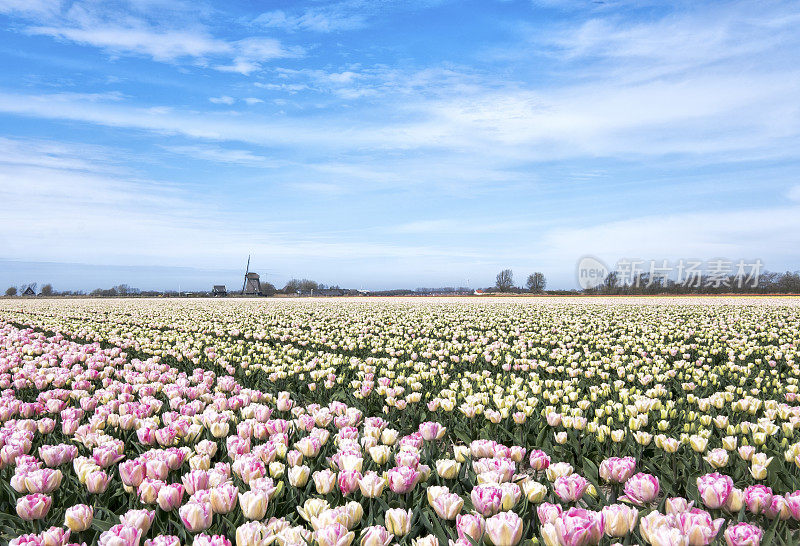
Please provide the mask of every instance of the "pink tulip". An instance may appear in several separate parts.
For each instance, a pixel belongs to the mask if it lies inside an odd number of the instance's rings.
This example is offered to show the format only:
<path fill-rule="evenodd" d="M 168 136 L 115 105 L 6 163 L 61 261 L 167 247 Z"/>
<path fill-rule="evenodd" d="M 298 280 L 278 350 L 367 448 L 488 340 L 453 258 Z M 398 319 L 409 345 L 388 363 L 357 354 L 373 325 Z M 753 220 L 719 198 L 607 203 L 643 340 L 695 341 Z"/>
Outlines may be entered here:
<path fill-rule="evenodd" d="M 685 498 L 679 497 L 671 497 L 666 499 L 665 506 L 665 510 L 668 515 L 675 515 L 689 510 L 693 507 L 693 502 L 688 502 Z"/>
<path fill-rule="evenodd" d="M 777 519 L 786 520 L 792 517 L 791 511 L 789 507 L 786 499 L 784 496 L 774 495 L 770 504 L 765 511 L 765 516 L 769 519 Z"/>
<path fill-rule="evenodd" d="M 161 488 L 166 485 L 163 481 L 147 478 L 137 487 L 137 493 L 142 503 L 147 504 L 155 504 L 157 501 L 158 494 Z"/>
<path fill-rule="evenodd" d="M 208 471 L 202 470 L 193 470 L 182 476 L 182 481 L 188 495 L 192 495 L 197 491 L 205 490 L 209 489 L 209 476 Z"/>
<path fill-rule="evenodd" d="M 747 487 L 744 492 L 744 500 L 748 510 L 753 514 L 757 515 L 765 512 L 772 502 L 773 493 L 770 487 L 759 484 Z"/>
<path fill-rule="evenodd" d="M 360 545 L 363 546 L 387 546 L 393 538 L 393 535 L 384 527 L 380 525 L 373 525 L 362 530 Z"/>
<path fill-rule="evenodd" d="M 157 497 L 157 502 L 160 508 L 165 511 L 170 511 L 179 507 L 182 503 L 184 492 L 184 487 L 179 483 L 164 485 L 159 491 Z"/>
<path fill-rule="evenodd" d="M 65 526 L 74 532 L 81 532 L 89 528 L 93 521 L 93 507 L 85 504 L 78 504 L 67 509 L 65 513 Z"/>
<path fill-rule="evenodd" d="M 530 452 L 529 459 L 530 465 L 533 469 L 537 471 L 541 471 L 545 470 L 549 467 L 551 460 L 549 456 L 542 450 L 535 449 Z"/>
<path fill-rule="evenodd" d="M 336 483 L 336 474 L 329 469 L 324 469 L 324 470 L 313 472 L 312 477 L 317 493 L 325 495 L 332 491 Z"/>
<path fill-rule="evenodd" d="M 622 504 L 608 505 L 603 507 L 601 512 L 604 519 L 604 530 L 606 535 L 612 537 L 621 538 L 625 536 L 635 528 L 638 516 L 638 512 L 635 508 Z"/>
<path fill-rule="evenodd" d="M 155 511 L 148 510 L 142 509 L 144 510 L 130 510 L 120 517 L 120 522 L 124 525 L 131 527 L 136 527 L 142 531 L 142 535 L 146 535 L 150 528 L 155 518 Z"/>
<path fill-rule="evenodd" d="M 502 506 L 502 500 L 503 496 L 502 489 L 495 485 L 491 484 L 484 484 L 474 487 L 471 493 L 471 498 L 473 506 L 477 512 L 484 516 L 491 516 L 499 512 Z"/>
<path fill-rule="evenodd" d="M 461 514 L 456 517 L 456 528 L 459 539 L 465 539 L 469 537 L 477 543 L 480 543 L 482 537 L 485 531 L 485 520 L 480 514 Z"/>
<path fill-rule="evenodd" d="M 57 467 L 70 462 L 78 455 L 77 446 L 62 444 L 57 445 L 44 445 L 39 448 L 39 455 L 45 465 L 52 468 Z"/>
<path fill-rule="evenodd" d="M 179 508 L 179 515 L 184 525 L 189 532 L 195 533 L 206 529 L 211 526 L 213 515 L 210 503 L 194 502 L 190 501 Z"/>
<path fill-rule="evenodd" d="M 137 437 L 140 443 L 146 445 L 153 445 L 156 441 L 155 434 L 155 430 L 147 426 L 137 429 Z"/>
<path fill-rule="evenodd" d="M 684 536 L 688 537 L 690 546 L 704 546 L 710 544 L 715 538 L 725 520 L 721 518 L 713 520 L 708 512 L 698 509 L 691 509 L 690 511 L 684 512 L 676 515 L 678 528 Z"/>
<path fill-rule="evenodd" d="M 181 543 L 179 537 L 172 535 L 159 535 L 154 538 L 145 541 L 144 546 L 181 546 Z"/>
<path fill-rule="evenodd" d="M 570 474 L 572 475 L 559 477 L 554 481 L 554 491 L 562 502 L 574 502 L 582 498 L 587 489 L 590 484 L 585 478 L 577 474 Z"/>
<path fill-rule="evenodd" d="M 800 520 L 800 490 L 791 493 L 787 493 L 785 496 L 787 506 L 791 514 L 792 518 L 796 520 Z"/>
<path fill-rule="evenodd" d="M 419 425 L 419 432 L 424 440 L 429 441 L 442 439 L 447 429 L 437 422 L 424 422 Z"/>
<path fill-rule="evenodd" d="M 521 540 L 523 528 L 523 523 L 521 518 L 515 512 L 500 512 L 486 520 L 486 535 L 493 546 L 516 546 Z"/>
<path fill-rule="evenodd" d="M 395 461 L 398 466 L 406 466 L 415 469 L 419 467 L 421 457 L 419 453 L 420 452 L 407 450 L 402 450 L 395 455 Z"/>
<path fill-rule="evenodd" d="M 647 543 L 658 546 L 688 546 L 688 537 L 677 527 L 677 516 L 660 514 L 658 511 L 652 511 L 640 520 L 639 529 L 641 535 Z"/>
<path fill-rule="evenodd" d="M 444 493 L 437 496 L 432 503 L 434 510 L 439 517 L 444 520 L 454 520 L 463 507 L 464 501 L 458 494 L 452 493 Z"/>
<path fill-rule="evenodd" d="M 31 493 L 43 493 L 48 494 L 60 487 L 62 479 L 62 472 L 59 470 L 55 470 L 48 468 L 43 468 L 27 473 L 25 477 L 25 483 L 27 490 Z"/>
<path fill-rule="evenodd" d="M 95 471 L 88 474 L 86 478 L 86 485 L 87 489 L 90 493 L 97 494 L 105 492 L 110 482 L 110 476 L 104 471 Z"/>
<path fill-rule="evenodd" d="M 562 516 L 563 510 L 560 504 L 555 504 L 544 502 L 537 507 L 537 513 L 540 524 L 543 525 L 549 523 L 555 523 L 555 520 Z"/>
<path fill-rule="evenodd" d="M 102 468 L 106 468 L 119 461 L 124 457 L 115 446 L 111 445 L 106 446 L 100 446 L 94 449 L 92 458 L 96 464 Z"/>
<path fill-rule="evenodd" d="M 412 468 L 404 466 L 391 468 L 387 473 L 387 479 L 389 487 L 394 493 L 401 494 L 407 493 L 414 488 L 421 478 L 421 474 Z"/>
<path fill-rule="evenodd" d="M 347 495 L 359 489 L 359 481 L 361 480 L 362 476 L 360 472 L 356 470 L 344 470 L 338 473 L 338 486 L 343 495 Z"/>
<path fill-rule="evenodd" d="M 754 446 L 750 445 L 746 445 L 738 447 L 738 452 L 741 458 L 746 461 L 750 461 L 756 450 Z"/>
<path fill-rule="evenodd" d="M 210 502 L 214 513 L 227 514 L 233 510 L 237 503 L 239 491 L 237 487 L 230 483 L 224 483 L 210 490 Z"/>
<path fill-rule="evenodd" d="M 121 462 L 118 467 L 121 479 L 124 484 L 133 487 L 138 487 L 142 482 L 146 476 L 146 466 L 145 462 L 137 459 Z"/>
<path fill-rule="evenodd" d="M 630 501 L 640 506 L 643 506 L 653 501 L 658 496 L 659 488 L 659 483 L 658 478 L 650 474 L 642 473 L 637 473 L 626 481 L 624 487 L 625 497 Z"/>
<path fill-rule="evenodd" d="M 636 466 L 636 460 L 632 457 L 610 457 L 601 463 L 599 469 L 599 474 L 602 479 L 608 482 L 617 483 L 624 483 L 634 474 Z"/>
<path fill-rule="evenodd" d="M 697 478 L 697 485 L 700 496 L 705 506 L 711 509 L 718 509 L 724 506 L 734 487 L 732 477 L 714 472 Z"/>
<path fill-rule="evenodd" d="M 102 533 L 99 538 L 98 542 L 98 546 L 139 546 L 142 533 L 141 529 L 123 524 L 119 524 L 114 526 L 109 530 Z"/>
<path fill-rule="evenodd" d="M 558 427 L 562 422 L 562 414 L 555 412 L 550 412 L 546 414 L 546 419 L 549 426 L 554 427 Z"/>
<path fill-rule="evenodd" d="M 70 537 L 71 531 L 58 527 L 51 527 L 43 532 L 39 535 L 43 546 L 54 546 L 67 545 Z"/>
<path fill-rule="evenodd" d="M 742 522 L 728 527 L 724 533 L 725 540 L 728 546 L 759 546 L 763 535 L 763 530 L 757 526 L 744 522 Z"/>
<path fill-rule="evenodd" d="M 181 449 L 173 447 L 167 450 L 166 463 L 170 470 L 178 470 L 183 464 L 187 456 L 187 452 Z M 214 444 L 215 449 L 217 444 Z"/>
<path fill-rule="evenodd" d="M 350 531 L 343 525 L 339 523 L 334 523 L 331 525 L 326 526 L 315 531 L 313 537 L 319 546 L 348 546 L 352 541 L 354 537 L 354 533 Z"/>
<path fill-rule="evenodd" d="M 33 493 L 17 499 L 16 510 L 20 518 L 27 521 L 38 520 L 44 518 L 49 511 L 52 504 L 52 497 L 37 493 Z"/>
<path fill-rule="evenodd" d="M 604 518 L 601 513 L 579 508 L 573 507 L 564 513 L 553 523 L 555 535 L 560 543 L 565 546 L 585 546 L 598 544 L 603 536 L 604 528 Z"/>

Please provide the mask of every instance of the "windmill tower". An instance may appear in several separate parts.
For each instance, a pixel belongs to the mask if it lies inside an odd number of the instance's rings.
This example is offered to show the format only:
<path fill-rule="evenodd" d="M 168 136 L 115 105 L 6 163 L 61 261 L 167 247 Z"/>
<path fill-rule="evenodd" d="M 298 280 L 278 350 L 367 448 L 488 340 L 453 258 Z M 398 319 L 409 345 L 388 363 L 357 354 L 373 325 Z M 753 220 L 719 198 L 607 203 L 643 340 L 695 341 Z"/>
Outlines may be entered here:
<path fill-rule="evenodd" d="M 261 296 L 262 292 L 259 275 L 257 273 L 249 271 L 250 256 L 248 256 L 246 271 L 242 291 L 242 295 L 254 295 Z"/>

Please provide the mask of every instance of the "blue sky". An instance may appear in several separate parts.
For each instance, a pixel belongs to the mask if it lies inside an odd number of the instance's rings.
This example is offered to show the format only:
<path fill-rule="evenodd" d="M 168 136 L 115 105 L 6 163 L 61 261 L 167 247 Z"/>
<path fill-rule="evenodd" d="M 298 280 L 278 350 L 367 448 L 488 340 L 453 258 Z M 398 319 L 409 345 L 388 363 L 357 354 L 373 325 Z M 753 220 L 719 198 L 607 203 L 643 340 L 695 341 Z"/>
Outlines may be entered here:
<path fill-rule="evenodd" d="M 498 270 L 510 266 L 520 284 L 531 271 L 544 271 L 551 287 L 575 287 L 574 265 L 581 255 L 594 254 L 612 264 L 622 257 L 662 259 L 761 258 L 770 270 L 800 269 L 800 5 L 795 2 L 716 2 L 355 0 L 298 2 L 241 2 L 0 0 L 0 283 L 51 282 L 59 289 L 87 289 L 124 282 L 144 288 L 205 288 L 214 281 L 236 286 L 248 253 L 261 276 L 280 286 L 292 277 L 370 288 L 492 284 Z"/>

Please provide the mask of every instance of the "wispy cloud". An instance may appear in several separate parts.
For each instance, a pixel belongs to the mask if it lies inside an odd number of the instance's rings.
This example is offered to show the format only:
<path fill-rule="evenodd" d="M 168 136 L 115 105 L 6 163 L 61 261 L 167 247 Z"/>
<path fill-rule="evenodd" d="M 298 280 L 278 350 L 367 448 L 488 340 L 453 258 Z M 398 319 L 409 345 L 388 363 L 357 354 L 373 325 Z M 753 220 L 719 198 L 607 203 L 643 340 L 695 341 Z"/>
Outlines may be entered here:
<path fill-rule="evenodd" d="M 59 13 L 61 6 L 61 0 L 0 0 L 0 13 L 42 17 L 43 16 L 53 16 Z"/>
<path fill-rule="evenodd" d="M 206 24 L 197 17 L 197 12 L 186 9 L 179 3 L 143 6 L 131 5 L 128 10 L 112 8 L 102 3 L 76 2 L 61 11 L 61 3 L 41 0 L 31 3 L 3 0 L 0 11 L 17 15 L 28 21 L 23 29 L 27 34 L 48 36 L 60 40 L 101 49 L 112 56 L 144 56 L 160 62 L 193 64 L 197 66 L 209 66 L 221 71 L 249 74 L 260 69 L 265 62 L 276 59 L 301 56 L 304 50 L 298 46 L 285 46 L 277 39 L 265 36 L 248 36 L 238 39 L 215 36 Z M 154 11 L 165 11 L 165 17 L 154 17 Z"/>
<path fill-rule="evenodd" d="M 415 221 L 387 228 L 389 232 L 405 234 L 448 235 L 457 234 L 464 235 L 497 234 L 503 233 L 509 235 L 541 225 L 543 223 L 530 220 L 499 220 L 495 218 L 475 217 L 468 219 L 440 219 Z"/>
<path fill-rule="evenodd" d="M 763 258 L 767 268 L 779 268 L 785 263 L 798 263 L 800 255 L 800 210 L 797 206 L 764 208 L 746 208 L 730 211 L 716 211 L 635 217 L 630 219 L 603 223 L 598 225 L 553 229 L 548 231 L 542 241 L 540 255 L 561 261 L 586 254 L 597 255 L 613 263 L 622 258 L 663 259 L 710 259 L 721 257 L 732 259 Z"/>
<path fill-rule="evenodd" d="M 184 155 L 211 162 L 263 167 L 275 167 L 287 165 L 285 161 L 271 159 L 265 156 L 256 154 L 248 150 L 224 148 L 219 146 L 195 145 L 173 145 L 162 147 L 172 153 Z"/>
<path fill-rule="evenodd" d="M 307 9 L 298 14 L 292 15 L 283 10 L 276 10 L 263 13 L 254 19 L 253 23 L 260 26 L 272 28 L 279 28 L 290 31 L 297 31 L 308 30 L 316 32 L 329 32 L 351 30 L 363 27 L 366 21 L 364 14 L 354 13 L 343 4 L 321 8 L 317 7 Z"/>
<path fill-rule="evenodd" d="M 41 168 L 55 168 L 63 170 L 83 171 L 101 173 L 115 173 L 128 172 L 128 168 L 122 165 L 119 151 L 113 151 L 100 146 L 42 139 L 24 138 L 10 138 L 0 137 L 0 164 Z"/>

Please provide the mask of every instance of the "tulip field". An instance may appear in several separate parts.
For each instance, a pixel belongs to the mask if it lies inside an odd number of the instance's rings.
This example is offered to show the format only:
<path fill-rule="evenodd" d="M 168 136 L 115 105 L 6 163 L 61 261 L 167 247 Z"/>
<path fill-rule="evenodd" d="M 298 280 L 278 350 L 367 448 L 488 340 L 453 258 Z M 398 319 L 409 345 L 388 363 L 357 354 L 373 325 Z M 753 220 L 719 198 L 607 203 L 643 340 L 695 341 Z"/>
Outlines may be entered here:
<path fill-rule="evenodd" d="M 0 545 L 214 546 L 376 546 L 646 545 L 717 545 L 800 544 L 800 299 L 788 298 L 475 298 L 197 299 L 0 299 Z"/>

